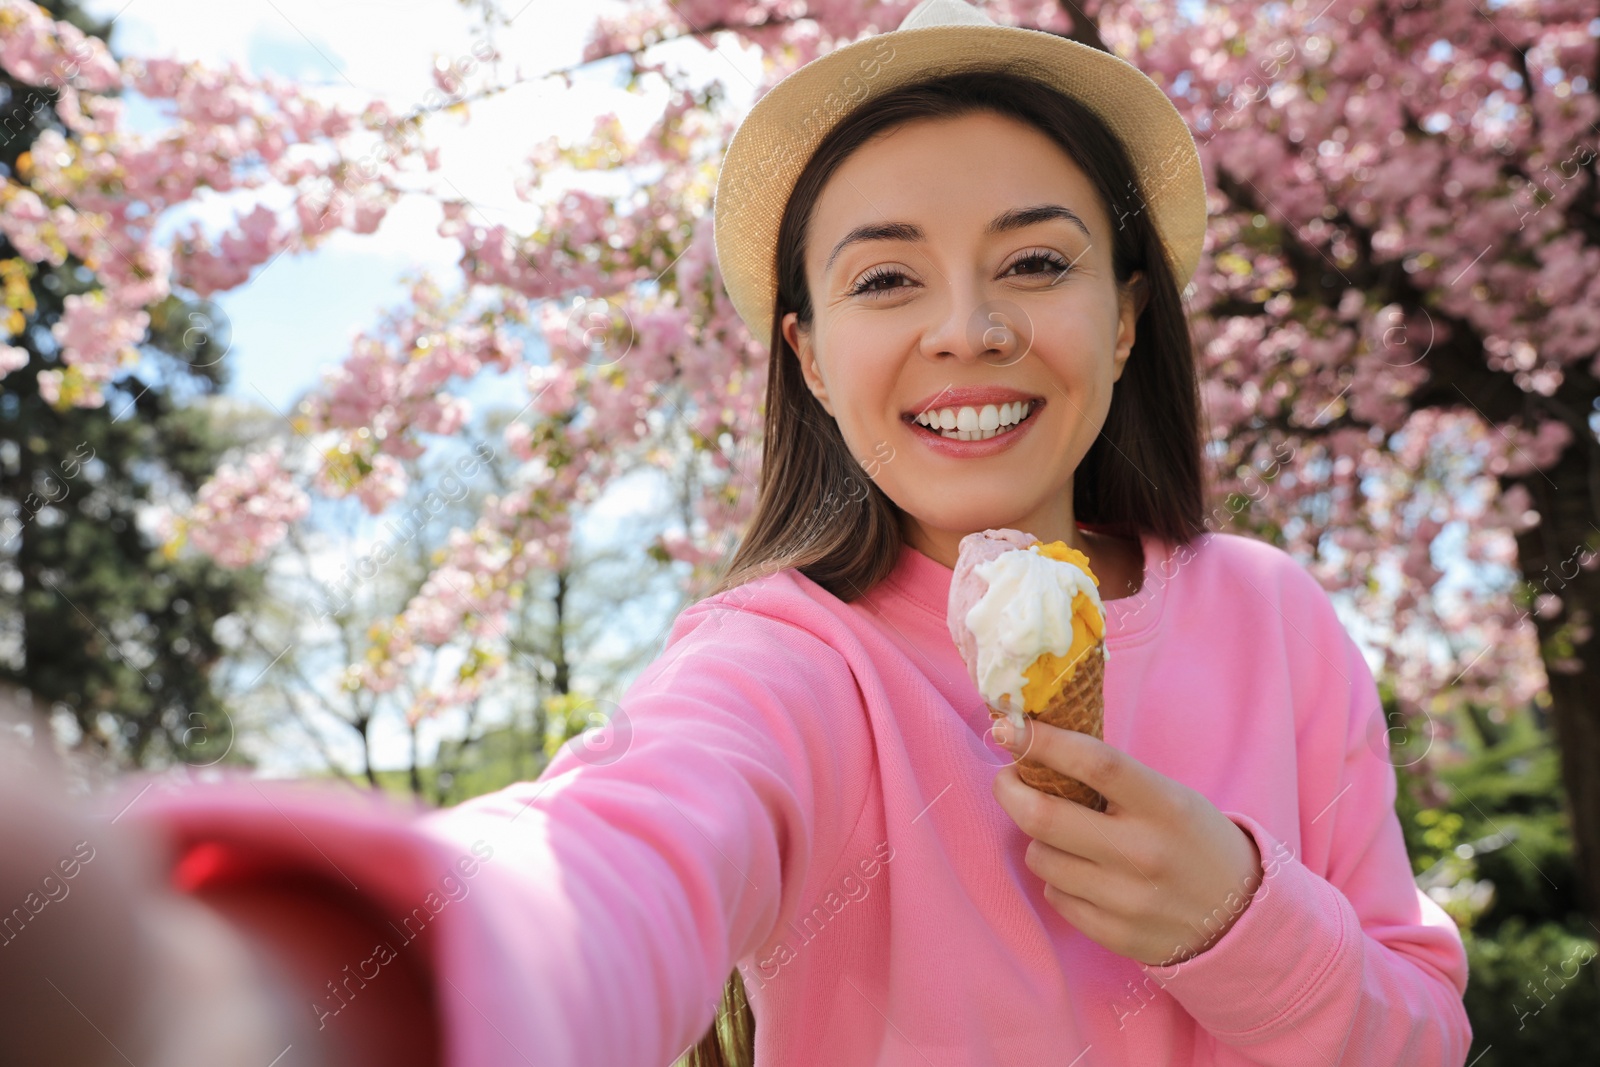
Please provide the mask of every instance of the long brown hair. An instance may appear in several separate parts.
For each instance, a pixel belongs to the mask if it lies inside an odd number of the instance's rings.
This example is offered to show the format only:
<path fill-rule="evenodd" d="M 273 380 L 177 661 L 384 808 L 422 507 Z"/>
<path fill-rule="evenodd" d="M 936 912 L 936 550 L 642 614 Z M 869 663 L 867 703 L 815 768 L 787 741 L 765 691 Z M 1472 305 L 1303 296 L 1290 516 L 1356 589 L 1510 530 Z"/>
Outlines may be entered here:
<path fill-rule="evenodd" d="M 770 349 L 758 501 L 748 529 L 713 593 L 724 592 L 759 576 L 792 567 L 843 601 L 863 596 L 895 567 L 902 547 L 901 510 L 868 476 L 876 457 L 853 458 L 836 424 L 805 384 L 798 358 L 782 336 L 782 319 L 792 310 L 809 327 L 813 312 L 805 277 L 806 231 L 822 189 L 839 165 L 869 139 L 909 121 L 988 111 L 1027 122 L 1051 138 L 1084 172 L 1116 226 L 1112 270 L 1119 285 L 1142 269 L 1148 291 L 1132 350 L 1112 397 L 1104 427 L 1076 469 L 1072 496 L 1076 521 L 1125 537 L 1146 533 L 1182 546 L 1204 531 L 1205 482 L 1197 361 L 1180 293 L 1126 153 L 1100 120 L 1080 102 L 1011 71 L 982 71 L 943 75 L 893 89 L 846 116 L 821 142 L 800 175 L 786 206 L 776 242 L 777 286 Z M 755 1024 L 737 968 L 727 981 L 719 1014 L 707 1033 L 682 1062 L 688 1067 L 751 1067 Z"/>

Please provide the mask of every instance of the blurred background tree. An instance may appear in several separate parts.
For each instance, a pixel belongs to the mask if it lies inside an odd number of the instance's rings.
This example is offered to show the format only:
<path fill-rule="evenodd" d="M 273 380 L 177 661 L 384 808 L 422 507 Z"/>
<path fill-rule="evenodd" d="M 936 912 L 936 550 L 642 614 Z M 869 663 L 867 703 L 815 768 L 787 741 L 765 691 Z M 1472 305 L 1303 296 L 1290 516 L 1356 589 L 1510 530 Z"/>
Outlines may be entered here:
<path fill-rule="evenodd" d="M 231 720 L 213 684 L 213 670 L 226 654 L 217 634 L 217 622 L 259 604 L 260 574 L 224 568 L 205 556 L 168 557 L 144 518 L 149 504 L 177 486 L 194 493 L 212 474 L 229 442 L 194 399 L 217 393 L 226 382 L 227 325 L 217 308 L 171 294 L 148 309 L 148 327 L 137 341 L 136 358 L 95 408 L 51 404 L 41 396 L 37 371 L 62 367 L 57 326 L 67 297 L 97 291 L 96 267 L 69 254 L 59 266 L 26 258 L 0 232 L 1 343 L 26 353 L 29 362 L 0 381 L 0 678 L 25 692 L 45 723 L 125 767 L 239 760 Z M 30 148 L 41 131 L 70 132 L 56 111 L 65 70 L 43 84 L 24 84 L 0 66 L 0 179 L 27 179 Z M 107 31 L 70 2 L 44 3 L 50 13 L 98 36 Z"/>

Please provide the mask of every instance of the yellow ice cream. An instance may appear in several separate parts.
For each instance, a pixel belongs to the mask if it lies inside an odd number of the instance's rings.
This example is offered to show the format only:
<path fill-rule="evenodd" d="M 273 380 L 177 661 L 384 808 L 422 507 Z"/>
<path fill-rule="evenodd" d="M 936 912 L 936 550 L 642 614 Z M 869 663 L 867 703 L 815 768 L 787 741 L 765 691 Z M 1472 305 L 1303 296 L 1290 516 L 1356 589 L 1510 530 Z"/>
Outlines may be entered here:
<path fill-rule="evenodd" d="M 1046 652 L 1023 672 L 1028 681 L 1022 691 L 1025 712 L 1041 712 L 1062 690 L 1075 674 L 1080 657 L 1104 636 L 1104 622 L 1099 606 L 1081 590 L 1073 596 L 1072 609 L 1073 641 L 1066 655 L 1060 656 Z M 1049 543 L 1030 546 L 1031 550 L 1052 559 L 1075 564 L 1098 586 L 1098 580 L 1090 570 L 1088 557 L 1058 540 Z"/>

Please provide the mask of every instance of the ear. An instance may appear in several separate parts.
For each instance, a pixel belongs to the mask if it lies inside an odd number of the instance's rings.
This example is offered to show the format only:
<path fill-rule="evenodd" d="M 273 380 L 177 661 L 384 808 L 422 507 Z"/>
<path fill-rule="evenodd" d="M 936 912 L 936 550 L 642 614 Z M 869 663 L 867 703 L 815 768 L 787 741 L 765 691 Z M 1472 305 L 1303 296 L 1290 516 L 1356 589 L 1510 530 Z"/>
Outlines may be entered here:
<path fill-rule="evenodd" d="M 811 342 L 810 332 L 799 325 L 797 312 L 789 312 L 783 317 L 782 328 L 783 336 L 798 358 L 802 373 L 808 387 L 830 416 L 834 415 Z"/>
<path fill-rule="evenodd" d="M 1135 272 L 1126 283 L 1119 286 L 1119 323 L 1117 343 L 1114 355 L 1113 382 L 1119 380 L 1134 343 L 1136 334 L 1136 323 L 1148 302 L 1149 290 L 1146 277 L 1143 272 Z"/>

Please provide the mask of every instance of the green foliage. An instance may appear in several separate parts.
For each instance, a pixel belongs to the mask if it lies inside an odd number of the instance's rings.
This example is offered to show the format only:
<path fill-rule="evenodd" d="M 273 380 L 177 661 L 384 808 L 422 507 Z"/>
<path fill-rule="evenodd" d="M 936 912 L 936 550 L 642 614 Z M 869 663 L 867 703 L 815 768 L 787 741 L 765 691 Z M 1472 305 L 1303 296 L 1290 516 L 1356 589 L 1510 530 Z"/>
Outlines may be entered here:
<path fill-rule="evenodd" d="M 1467 1061 L 1481 1067 L 1535 1064 L 1557 1067 L 1592 1063 L 1600 1040 L 1600 968 L 1593 964 L 1599 933 L 1580 907 L 1557 752 L 1538 708 L 1510 712 L 1499 723 L 1487 708 L 1472 707 L 1459 715 L 1458 736 L 1469 752 L 1465 760 L 1433 770 L 1431 783 L 1423 772 L 1424 763 L 1397 767 L 1400 789 L 1396 805 L 1419 884 L 1452 915 L 1461 929 L 1470 965 L 1465 999 L 1475 1038 Z"/>
<path fill-rule="evenodd" d="M 1600 985 L 1596 979 L 1596 939 L 1574 934 L 1558 922 L 1528 923 L 1519 916 L 1510 916 L 1492 938 L 1470 937 L 1467 942 L 1471 978 L 1466 1000 L 1474 1031 L 1473 1057 L 1487 1048 L 1478 1066 L 1537 1064 L 1546 1067 L 1593 1064 L 1600 1035 Z"/>
<path fill-rule="evenodd" d="M 534 725 L 516 724 L 496 726 L 466 740 L 452 739 L 441 742 L 437 760 L 417 770 L 424 795 L 443 807 L 522 781 L 536 780 L 560 748 L 587 730 L 604 728 L 615 705 L 576 693 L 547 696 L 535 715 Z M 375 773 L 381 789 L 397 797 L 411 797 L 410 770 L 380 770 Z"/>
<path fill-rule="evenodd" d="M 523 726 L 502 726 L 492 728 L 469 740 L 448 740 L 441 742 L 439 757 L 435 762 L 418 769 L 424 795 L 439 806 L 449 806 L 470 798 L 495 791 L 515 782 L 536 779 L 548 762 L 543 753 L 543 736 Z M 411 794 L 409 770 L 375 771 L 381 787 L 397 797 L 408 798 Z"/>

